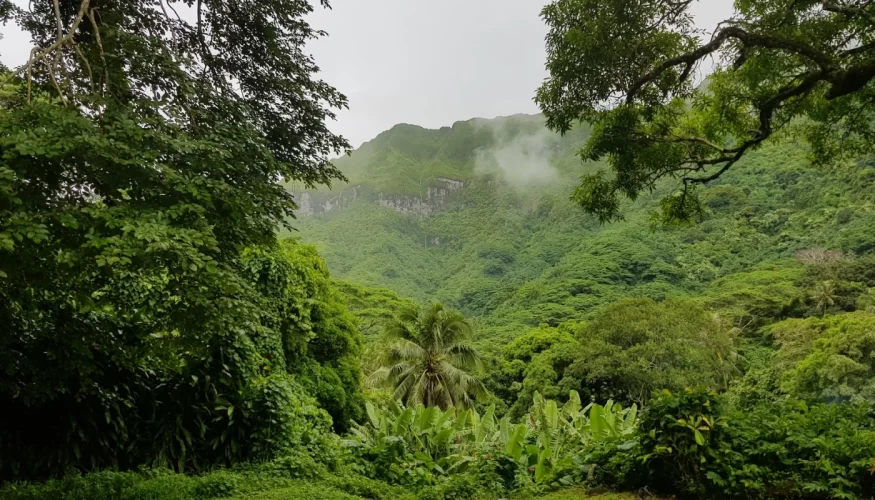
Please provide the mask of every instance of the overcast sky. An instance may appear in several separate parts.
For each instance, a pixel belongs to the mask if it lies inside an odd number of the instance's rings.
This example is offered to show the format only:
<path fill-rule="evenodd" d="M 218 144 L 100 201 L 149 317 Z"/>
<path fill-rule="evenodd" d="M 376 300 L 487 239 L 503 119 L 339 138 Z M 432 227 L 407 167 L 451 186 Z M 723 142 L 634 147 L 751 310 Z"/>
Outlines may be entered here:
<path fill-rule="evenodd" d="M 409 123 L 435 128 L 474 117 L 488 117 L 539 112 L 533 101 L 535 90 L 546 76 L 544 41 L 547 29 L 538 14 L 548 0 L 332 0 L 332 10 L 317 9 L 311 20 L 315 26 L 328 32 L 329 37 L 312 44 L 311 50 L 322 70 L 324 79 L 342 91 L 350 99 L 350 110 L 340 113 L 334 129 L 348 138 L 355 147 L 397 123 Z M 732 0 L 697 0 L 694 10 L 698 25 L 709 30 L 732 14 Z"/>
<path fill-rule="evenodd" d="M 314 26 L 331 34 L 309 46 L 322 71 L 322 77 L 350 98 L 350 110 L 341 112 L 331 129 L 346 136 L 355 147 L 397 123 L 409 123 L 434 128 L 475 117 L 491 117 L 539 111 L 532 100 L 536 89 L 545 77 L 544 39 L 547 29 L 538 15 L 548 0 L 332 0 L 332 10 L 318 8 L 310 20 Z M 0 44 L 0 56 L 7 66 L 14 67 L 26 61 L 30 45 L 26 36 L 10 26 L 5 26 Z M 710 29 L 732 13 L 732 0 L 697 0 L 694 10 L 699 27 Z M 26 6 L 27 0 L 14 0 Z"/>

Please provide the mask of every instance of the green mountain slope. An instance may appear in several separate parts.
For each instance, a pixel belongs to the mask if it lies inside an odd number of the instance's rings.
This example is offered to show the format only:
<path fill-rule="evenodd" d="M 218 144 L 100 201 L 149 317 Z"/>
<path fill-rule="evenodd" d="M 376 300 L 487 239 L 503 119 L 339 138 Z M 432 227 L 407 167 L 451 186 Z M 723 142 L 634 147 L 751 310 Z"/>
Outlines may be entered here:
<path fill-rule="evenodd" d="M 406 124 L 394 127 L 337 162 L 351 182 L 330 192 L 296 193 L 321 207 L 293 222 L 303 240 L 316 244 L 335 277 L 367 286 L 387 288 L 418 301 L 441 300 L 478 319 L 481 345 L 504 343 L 534 326 L 588 318 L 601 307 L 622 297 L 664 298 L 678 296 L 716 297 L 724 293 L 730 276 L 767 269 L 771 261 L 790 259 L 799 249 L 825 247 L 860 254 L 872 251 L 875 164 L 864 161 L 823 170 L 810 167 L 805 146 L 791 142 L 766 147 L 752 154 L 701 193 L 709 211 L 703 223 L 685 228 L 656 228 L 648 219 L 658 199 L 672 190 L 673 184 L 661 184 L 651 193 L 627 205 L 625 222 L 602 225 L 568 201 L 576 177 L 599 166 L 581 163 L 575 155 L 589 132 L 581 127 L 562 137 L 544 130 L 541 117 L 520 115 L 492 120 L 471 120 L 433 131 Z"/>

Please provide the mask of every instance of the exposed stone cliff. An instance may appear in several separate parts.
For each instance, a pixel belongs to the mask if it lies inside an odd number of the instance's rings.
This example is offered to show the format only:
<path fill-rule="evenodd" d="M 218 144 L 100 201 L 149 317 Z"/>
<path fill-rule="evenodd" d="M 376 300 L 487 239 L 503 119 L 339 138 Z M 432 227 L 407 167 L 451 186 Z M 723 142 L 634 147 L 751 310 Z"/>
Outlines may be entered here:
<path fill-rule="evenodd" d="M 437 178 L 430 186 L 426 187 L 423 196 L 407 196 L 378 193 L 369 193 L 363 186 L 359 185 L 348 187 L 339 192 L 298 191 L 294 193 L 299 208 L 297 212 L 298 216 L 309 216 L 329 213 L 346 208 L 353 202 L 361 197 L 387 208 L 403 213 L 427 215 L 444 207 L 448 198 L 451 194 L 464 188 L 464 181 L 447 178 Z"/>

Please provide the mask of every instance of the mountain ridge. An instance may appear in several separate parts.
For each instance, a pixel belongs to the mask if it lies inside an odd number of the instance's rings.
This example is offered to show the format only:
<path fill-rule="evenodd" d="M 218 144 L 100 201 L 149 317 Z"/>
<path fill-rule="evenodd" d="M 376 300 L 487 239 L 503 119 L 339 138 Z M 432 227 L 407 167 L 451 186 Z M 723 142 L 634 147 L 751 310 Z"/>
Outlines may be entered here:
<path fill-rule="evenodd" d="M 577 177 L 603 165 L 582 163 L 576 155 L 590 132 L 585 125 L 562 136 L 545 130 L 539 116 L 519 115 L 484 123 L 469 119 L 438 130 L 402 127 L 403 134 L 388 135 L 337 163 L 343 171 L 352 173 L 351 183 L 330 194 L 347 193 L 342 209 L 296 219 L 297 236 L 316 245 L 335 277 L 362 285 L 389 289 L 420 302 L 441 300 L 477 320 L 483 344 L 500 345 L 539 325 L 585 320 L 607 305 L 624 297 L 665 298 L 698 296 L 703 302 L 735 300 L 721 296 L 734 279 L 749 280 L 775 265 L 792 267 L 792 255 L 803 248 L 827 247 L 851 253 L 871 252 L 866 236 L 875 228 L 875 195 L 860 188 L 875 179 L 875 170 L 868 160 L 843 165 L 827 176 L 809 163 L 805 145 L 789 142 L 766 146 L 754 152 L 718 181 L 700 190 L 707 212 L 705 219 L 692 227 L 653 227 L 650 217 L 660 198 L 676 188 L 669 180 L 658 184 L 653 191 L 625 204 L 626 221 L 602 226 L 569 200 Z M 440 178 L 460 180 L 464 187 L 445 194 L 440 204 L 416 211 L 385 199 L 431 201 L 427 190 Z M 326 192 L 309 192 L 312 197 L 326 196 Z"/>

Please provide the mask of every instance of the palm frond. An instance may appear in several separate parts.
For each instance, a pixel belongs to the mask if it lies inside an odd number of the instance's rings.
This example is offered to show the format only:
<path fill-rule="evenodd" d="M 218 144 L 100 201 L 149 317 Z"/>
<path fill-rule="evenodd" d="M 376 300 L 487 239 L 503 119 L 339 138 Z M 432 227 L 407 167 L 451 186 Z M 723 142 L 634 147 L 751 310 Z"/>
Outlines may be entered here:
<path fill-rule="evenodd" d="M 446 320 L 444 336 L 445 345 L 450 345 L 467 341 L 471 339 L 473 335 L 473 327 L 461 314 L 454 312 L 447 316 Z"/>
<path fill-rule="evenodd" d="M 388 363 L 410 362 L 420 361 L 428 357 L 428 353 L 419 345 L 409 340 L 398 340 L 388 348 L 386 352 Z"/>
<path fill-rule="evenodd" d="M 444 381 L 448 389 L 452 391 L 454 400 L 464 402 L 463 406 L 469 406 L 472 397 L 481 397 L 486 394 L 486 390 L 485 386 L 481 380 L 463 370 L 456 367 L 449 363 L 444 361 L 439 366 L 441 377 Z"/>
<path fill-rule="evenodd" d="M 366 379 L 365 383 L 366 387 L 371 388 L 375 388 L 380 387 L 386 384 L 390 377 L 390 368 L 386 367 L 381 367 L 376 370 L 369 375 Z"/>
<path fill-rule="evenodd" d="M 398 377 L 398 381 L 393 392 L 393 399 L 404 401 L 409 399 L 409 395 L 417 381 L 417 373 L 413 370 L 407 370 Z"/>
<path fill-rule="evenodd" d="M 396 319 L 390 322 L 383 334 L 382 342 L 390 343 L 399 340 L 406 340 L 413 341 L 416 337 L 416 327 L 415 323 L 410 323 Z"/>
<path fill-rule="evenodd" d="M 475 370 L 481 368 L 481 361 L 476 349 L 467 344 L 454 344 L 447 347 L 444 352 L 444 358 L 457 367 L 468 370 Z"/>
<path fill-rule="evenodd" d="M 468 343 L 473 331 L 469 322 L 459 313 L 435 302 L 417 311 L 413 310 L 401 311 L 384 333 L 384 346 L 379 362 L 380 369 L 375 371 L 369 378 L 369 383 L 392 387 L 393 396 L 409 405 L 421 403 L 427 406 L 438 406 L 442 408 L 471 405 L 472 397 L 477 397 L 486 392 L 482 382 L 470 373 L 480 368 L 480 360 L 475 349 Z"/>

